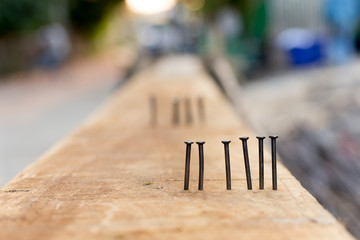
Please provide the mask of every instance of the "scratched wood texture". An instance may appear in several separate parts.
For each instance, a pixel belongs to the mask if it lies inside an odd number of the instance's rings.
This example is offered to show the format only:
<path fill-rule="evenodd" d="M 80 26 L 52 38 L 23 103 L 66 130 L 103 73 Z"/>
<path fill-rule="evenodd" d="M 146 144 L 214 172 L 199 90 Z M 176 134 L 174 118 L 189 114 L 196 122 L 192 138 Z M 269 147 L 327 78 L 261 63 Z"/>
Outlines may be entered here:
<path fill-rule="evenodd" d="M 258 159 L 256 134 L 245 126 L 217 87 L 206 74 L 195 57 L 169 57 L 137 75 L 126 85 L 111 97 L 107 103 L 73 133 L 54 147 L 5 186 L 0 193 L 0 239 L 191 239 L 352 239 L 341 223 L 325 210 L 279 162 L 278 166 L 278 191 L 271 190 L 271 168 L 269 151 L 265 155 L 265 190 L 258 190 Z M 205 179 L 203 191 L 197 191 L 198 159 L 197 145 L 192 146 L 190 191 L 183 191 L 185 147 L 184 140 L 205 140 Z M 172 124 L 172 100 L 175 95 L 180 98 L 189 97 L 192 101 L 194 120 L 192 125 L 186 125 L 182 104 L 181 124 L 175 128 Z M 249 151 L 254 190 L 250 191 L 246 189 L 245 175 L 240 136 L 249 136 Z M 232 191 L 225 190 L 225 170 L 223 145 L 220 141 L 225 139 L 232 140 L 230 146 Z M 149 95 L 156 96 L 158 103 L 158 122 L 156 126 L 150 126 Z M 198 96 L 205 98 L 206 123 L 200 124 L 195 105 Z"/>

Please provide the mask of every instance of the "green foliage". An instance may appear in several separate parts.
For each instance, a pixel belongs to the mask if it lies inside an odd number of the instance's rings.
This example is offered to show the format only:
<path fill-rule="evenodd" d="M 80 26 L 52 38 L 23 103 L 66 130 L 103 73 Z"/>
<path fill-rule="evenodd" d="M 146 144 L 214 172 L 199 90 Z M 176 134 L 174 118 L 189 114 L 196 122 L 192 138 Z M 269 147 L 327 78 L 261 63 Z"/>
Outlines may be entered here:
<path fill-rule="evenodd" d="M 207 17 L 211 19 L 215 17 L 217 12 L 223 7 L 229 7 L 238 11 L 241 15 L 244 22 L 245 34 L 251 35 L 255 35 L 257 37 L 263 37 L 261 35 L 266 25 L 266 9 L 265 5 L 267 0 L 221 0 L 223 1 L 215 0 L 206 0 L 203 8 L 201 9 Z"/>
<path fill-rule="evenodd" d="M 121 0 L 71 0 L 69 4 L 69 18 L 71 24 L 74 29 L 86 35 L 91 35 L 95 33 L 100 27 L 104 25 L 104 21 L 106 21 L 108 16 L 121 1 Z"/>
<path fill-rule="evenodd" d="M 48 6 L 49 0 L 0 0 L 0 36 L 6 35 L 10 33 L 23 33 L 31 31 L 44 24 L 49 21 Z"/>
<path fill-rule="evenodd" d="M 213 21 L 215 20 L 220 9 L 224 7 L 230 8 L 240 14 L 243 28 L 240 36 L 225 37 L 221 43 L 224 45 L 224 50 L 231 63 L 235 69 L 251 70 L 264 61 L 264 50 L 266 38 L 267 22 L 267 7 L 266 9 L 267 0 L 206 0 L 204 7 L 200 10 L 208 20 Z"/>
<path fill-rule="evenodd" d="M 109 15 L 112 11 L 122 0 L 0 0 L 0 37 L 10 34 L 28 33 L 49 22 L 63 20 L 63 24 L 68 24 L 70 28 L 79 31 L 87 36 L 91 36 L 99 27 L 103 26 Z M 59 14 L 64 16 L 55 16 Z"/>
<path fill-rule="evenodd" d="M 231 0 L 221 0 L 223 1 L 215 0 L 206 0 L 204 5 L 202 9 L 201 10 L 205 15 L 206 16 L 210 18 L 214 18 L 218 10 L 222 7 L 227 6 L 230 4 Z"/>

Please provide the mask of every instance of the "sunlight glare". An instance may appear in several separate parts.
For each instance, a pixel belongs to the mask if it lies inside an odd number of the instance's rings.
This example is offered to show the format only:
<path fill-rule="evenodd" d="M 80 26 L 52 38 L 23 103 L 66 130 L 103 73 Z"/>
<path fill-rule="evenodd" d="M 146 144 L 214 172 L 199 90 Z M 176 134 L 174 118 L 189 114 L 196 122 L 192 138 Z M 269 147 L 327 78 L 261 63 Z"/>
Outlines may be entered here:
<path fill-rule="evenodd" d="M 143 14 L 154 14 L 170 10 L 172 8 L 176 5 L 176 0 L 126 0 L 126 4 L 130 10 L 136 13 Z"/>

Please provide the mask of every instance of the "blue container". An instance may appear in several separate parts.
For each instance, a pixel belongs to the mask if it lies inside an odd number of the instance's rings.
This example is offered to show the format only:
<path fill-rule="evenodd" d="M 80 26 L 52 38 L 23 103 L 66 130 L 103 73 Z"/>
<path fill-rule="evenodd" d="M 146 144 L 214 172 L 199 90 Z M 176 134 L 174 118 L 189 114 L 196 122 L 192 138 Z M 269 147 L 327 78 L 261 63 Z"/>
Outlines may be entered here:
<path fill-rule="evenodd" d="M 322 46 L 320 42 L 318 41 L 306 48 L 295 47 L 288 50 L 288 55 L 289 53 L 290 60 L 293 65 L 305 65 L 318 62 L 322 60 L 323 58 L 322 50 Z"/>

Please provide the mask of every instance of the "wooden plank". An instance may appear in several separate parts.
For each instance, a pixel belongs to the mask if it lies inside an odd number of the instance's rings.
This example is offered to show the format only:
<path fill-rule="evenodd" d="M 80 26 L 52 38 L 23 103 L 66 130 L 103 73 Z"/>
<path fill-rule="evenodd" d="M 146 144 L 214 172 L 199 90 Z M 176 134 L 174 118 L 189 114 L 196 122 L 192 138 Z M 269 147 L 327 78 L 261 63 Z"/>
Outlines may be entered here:
<path fill-rule="evenodd" d="M 271 190 L 271 168 L 269 151 L 265 156 L 265 190 L 258 190 L 257 143 L 255 136 L 239 119 L 220 91 L 201 68 L 197 59 L 186 57 L 176 57 L 163 60 L 150 69 L 139 74 L 127 85 L 112 97 L 106 105 L 76 131 L 52 149 L 3 188 L 0 193 L 0 239 L 184 239 L 188 237 L 196 239 L 242 238 L 249 239 L 352 239 L 343 226 L 318 203 L 279 162 L 278 167 L 278 191 Z M 172 112 L 171 103 L 173 96 L 188 96 L 193 100 L 200 96 L 205 97 L 207 122 L 200 125 L 194 108 L 195 123 L 191 126 L 185 125 L 184 114 L 180 126 L 174 127 L 171 123 Z M 205 174 L 204 191 L 197 191 L 197 149 L 193 144 L 190 191 L 183 191 L 183 182 L 185 149 L 184 140 L 205 140 Z M 254 190 L 247 191 L 241 145 L 238 136 L 250 136 L 249 149 Z M 227 192 L 225 185 L 223 138 L 234 141 L 230 144 L 233 189 Z M 149 97 L 152 93 L 157 97 L 159 114 L 157 127 L 151 127 L 149 123 Z"/>

